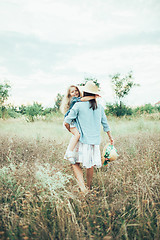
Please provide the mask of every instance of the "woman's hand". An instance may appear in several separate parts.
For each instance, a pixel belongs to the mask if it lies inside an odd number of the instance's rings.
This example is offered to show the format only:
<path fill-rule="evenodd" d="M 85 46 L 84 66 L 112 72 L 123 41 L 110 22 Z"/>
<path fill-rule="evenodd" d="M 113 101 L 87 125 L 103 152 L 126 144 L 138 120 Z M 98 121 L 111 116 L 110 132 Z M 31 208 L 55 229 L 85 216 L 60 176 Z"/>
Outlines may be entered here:
<path fill-rule="evenodd" d="M 67 129 L 70 133 L 70 125 L 69 124 L 65 122 L 64 125 Z"/>
<path fill-rule="evenodd" d="M 114 141 L 113 138 L 110 138 L 110 141 L 111 145 L 114 145 Z"/>

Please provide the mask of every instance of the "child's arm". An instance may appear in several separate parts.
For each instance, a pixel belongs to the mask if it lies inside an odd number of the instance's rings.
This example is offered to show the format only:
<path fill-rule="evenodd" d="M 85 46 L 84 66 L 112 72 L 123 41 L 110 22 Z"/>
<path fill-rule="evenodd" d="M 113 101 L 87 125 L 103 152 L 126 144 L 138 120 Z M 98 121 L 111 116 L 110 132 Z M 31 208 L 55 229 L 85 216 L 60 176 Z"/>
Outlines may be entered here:
<path fill-rule="evenodd" d="M 83 102 L 95 99 L 97 98 L 94 96 L 84 96 L 86 97 L 82 97 L 81 100 Z"/>

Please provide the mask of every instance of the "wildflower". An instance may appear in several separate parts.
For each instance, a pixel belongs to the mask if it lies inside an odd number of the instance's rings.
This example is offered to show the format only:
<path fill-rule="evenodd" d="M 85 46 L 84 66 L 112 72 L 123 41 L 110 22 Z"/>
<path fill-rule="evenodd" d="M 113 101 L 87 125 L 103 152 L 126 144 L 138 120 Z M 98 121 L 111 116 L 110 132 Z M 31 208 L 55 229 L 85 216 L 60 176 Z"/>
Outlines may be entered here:
<path fill-rule="evenodd" d="M 28 229 L 28 225 L 26 225 L 21 228 L 25 229 Z"/>
<path fill-rule="evenodd" d="M 142 200 L 143 205 L 144 204 L 148 204 L 148 200 Z"/>

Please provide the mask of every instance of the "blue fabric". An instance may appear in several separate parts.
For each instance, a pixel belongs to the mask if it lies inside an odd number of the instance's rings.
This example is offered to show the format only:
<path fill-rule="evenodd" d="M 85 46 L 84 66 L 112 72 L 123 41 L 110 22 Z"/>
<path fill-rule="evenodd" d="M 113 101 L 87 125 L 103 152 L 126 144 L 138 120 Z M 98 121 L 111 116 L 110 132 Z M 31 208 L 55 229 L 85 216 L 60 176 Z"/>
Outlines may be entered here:
<path fill-rule="evenodd" d="M 73 107 L 76 102 L 81 102 L 81 97 L 72 97 L 70 104 L 70 109 Z"/>
<path fill-rule="evenodd" d="M 104 109 L 99 103 L 97 109 L 94 110 L 90 108 L 90 104 L 89 101 L 85 101 L 87 102 L 78 102 L 73 106 L 68 115 L 64 120 L 65 122 L 70 124 L 73 119 L 76 119 L 76 126 L 80 133 L 80 142 L 87 144 L 95 144 L 99 145 L 100 143 L 101 123 L 103 127 L 103 130 L 106 132 L 110 131 L 110 130 L 104 110 Z"/>
<path fill-rule="evenodd" d="M 72 97 L 70 104 L 70 108 L 69 109 L 64 116 L 64 117 L 68 116 L 69 113 L 71 109 L 74 105 L 76 102 L 81 102 L 81 97 Z"/>

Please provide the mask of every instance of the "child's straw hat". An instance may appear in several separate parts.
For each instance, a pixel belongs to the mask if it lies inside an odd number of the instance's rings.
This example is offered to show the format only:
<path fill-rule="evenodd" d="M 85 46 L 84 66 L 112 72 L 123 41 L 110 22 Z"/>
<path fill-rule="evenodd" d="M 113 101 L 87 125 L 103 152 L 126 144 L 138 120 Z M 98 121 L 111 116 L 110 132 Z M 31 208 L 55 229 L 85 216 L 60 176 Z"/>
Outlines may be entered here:
<path fill-rule="evenodd" d="M 107 143 L 104 147 L 103 149 L 102 158 L 102 163 L 103 165 L 107 165 L 108 162 L 111 162 L 116 160 L 118 156 L 116 148 L 112 145 L 109 144 L 111 143 Z"/>

